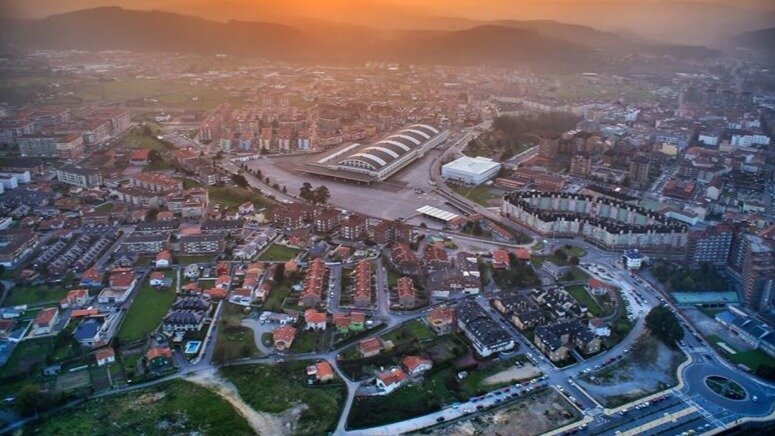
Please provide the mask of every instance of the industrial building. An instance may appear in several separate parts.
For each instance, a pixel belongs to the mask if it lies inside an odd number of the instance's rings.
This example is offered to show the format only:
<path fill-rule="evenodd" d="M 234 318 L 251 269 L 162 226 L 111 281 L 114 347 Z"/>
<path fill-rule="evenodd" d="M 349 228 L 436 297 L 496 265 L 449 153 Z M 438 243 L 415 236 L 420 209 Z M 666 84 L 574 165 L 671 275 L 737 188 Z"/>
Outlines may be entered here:
<path fill-rule="evenodd" d="M 448 136 L 448 131 L 442 131 L 434 127 L 424 124 L 416 124 L 405 128 L 382 139 L 370 145 L 352 144 L 345 147 L 339 148 L 320 159 L 306 164 L 305 172 L 331 177 L 343 180 L 367 183 L 385 180 L 415 160 L 422 157 L 429 150 L 445 141 Z"/>

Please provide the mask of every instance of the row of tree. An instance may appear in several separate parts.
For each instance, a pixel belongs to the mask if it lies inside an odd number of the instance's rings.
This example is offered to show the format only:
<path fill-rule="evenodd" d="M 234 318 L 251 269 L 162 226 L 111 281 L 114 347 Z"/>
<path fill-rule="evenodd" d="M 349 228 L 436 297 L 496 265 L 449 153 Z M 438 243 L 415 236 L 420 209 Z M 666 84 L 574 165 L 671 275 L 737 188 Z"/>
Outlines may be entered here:
<path fill-rule="evenodd" d="M 326 204 L 330 197 L 330 193 L 328 189 L 325 185 L 321 185 L 313 189 L 312 185 L 308 182 L 304 182 L 299 192 L 299 197 L 304 200 L 311 203 L 316 204 Z"/>

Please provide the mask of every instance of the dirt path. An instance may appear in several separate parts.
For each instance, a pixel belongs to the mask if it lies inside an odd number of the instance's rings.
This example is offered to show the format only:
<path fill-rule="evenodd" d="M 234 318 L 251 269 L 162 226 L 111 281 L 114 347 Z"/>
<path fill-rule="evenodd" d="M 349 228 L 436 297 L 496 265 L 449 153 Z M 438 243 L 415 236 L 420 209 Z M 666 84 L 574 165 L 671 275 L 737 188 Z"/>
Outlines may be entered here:
<path fill-rule="evenodd" d="M 526 365 L 522 367 L 514 366 L 508 369 L 492 375 L 483 380 L 483 383 L 487 385 L 492 385 L 511 382 L 512 381 L 519 381 L 536 377 L 540 375 L 542 372 L 532 365 Z"/>
<path fill-rule="evenodd" d="M 281 435 L 289 433 L 289 429 L 285 427 L 281 417 L 256 411 L 246 403 L 243 400 L 232 383 L 224 379 L 217 374 L 216 370 L 211 370 L 204 372 L 191 375 L 186 378 L 187 380 L 211 390 L 230 403 L 247 421 L 250 426 L 257 434 L 266 435 Z"/>

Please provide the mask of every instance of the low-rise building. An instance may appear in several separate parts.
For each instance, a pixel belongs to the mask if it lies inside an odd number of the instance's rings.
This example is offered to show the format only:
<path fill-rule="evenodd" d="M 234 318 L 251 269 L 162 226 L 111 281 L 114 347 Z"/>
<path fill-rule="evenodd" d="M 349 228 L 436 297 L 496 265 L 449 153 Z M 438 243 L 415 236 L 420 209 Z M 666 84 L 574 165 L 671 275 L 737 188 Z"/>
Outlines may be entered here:
<path fill-rule="evenodd" d="M 59 308 L 45 308 L 38 312 L 38 313 L 33 321 L 31 334 L 35 336 L 46 335 L 52 333 L 52 329 L 58 320 L 59 314 Z"/>
<path fill-rule="evenodd" d="M 483 357 L 487 357 L 495 353 L 510 350 L 515 348 L 516 344 L 512 336 L 489 316 L 479 304 L 472 300 L 468 300 L 458 304 L 456 312 L 458 326 L 465 334 L 479 355 Z"/>
<path fill-rule="evenodd" d="M 273 333 L 273 338 L 274 348 L 278 351 L 285 351 L 290 349 L 296 334 L 296 329 L 289 325 L 283 325 L 275 330 Z"/>

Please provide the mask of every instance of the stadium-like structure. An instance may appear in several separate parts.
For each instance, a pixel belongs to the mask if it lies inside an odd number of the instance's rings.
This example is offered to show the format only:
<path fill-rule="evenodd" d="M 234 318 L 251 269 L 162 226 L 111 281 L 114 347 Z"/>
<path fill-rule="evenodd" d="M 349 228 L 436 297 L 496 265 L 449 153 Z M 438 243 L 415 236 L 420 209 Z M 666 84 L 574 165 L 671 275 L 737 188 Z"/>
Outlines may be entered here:
<path fill-rule="evenodd" d="M 410 163 L 421 157 L 429 150 L 446 140 L 448 136 L 448 132 L 426 124 L 415 124 L 394 133 L 370 145 L 353 144 L 333 152 L 310 165 L 319 169 L 308 170 L 314 173 L 365 182 L 385 180 Z"/>

